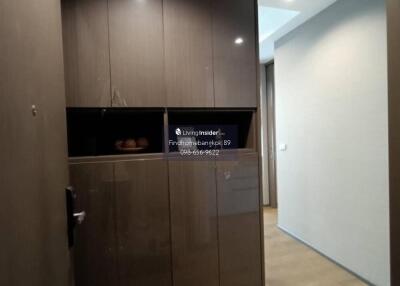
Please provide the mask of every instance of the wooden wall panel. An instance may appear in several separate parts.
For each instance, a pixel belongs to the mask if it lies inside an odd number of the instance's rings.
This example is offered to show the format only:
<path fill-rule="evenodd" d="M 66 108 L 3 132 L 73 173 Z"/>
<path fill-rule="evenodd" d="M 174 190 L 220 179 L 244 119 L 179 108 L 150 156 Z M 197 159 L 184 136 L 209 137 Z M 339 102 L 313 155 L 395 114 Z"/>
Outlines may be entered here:
<path fill-rule="evenodd" d="M 388 44 L 388 57 L 389 97 L 389 152 L 390 174 L 390 225 L 391 253 L 391 285 L 400 285 L 400 248 L 399 244 L 400 238 L 400 178 L 399 174 L 400 170 L 400 83 L 399 79 L 400 71 L 400 2 L 397 0 L 387 0 Z"/>
<path fill-rule="evenodd" d="M 71 284 L 70 267 L 66 231 L 65 188 L 68 177 L 66 155 L 66 133 L 64 103 L 64 80 L 63 75 L 61 25 L 60 2 L 50 0 L 0 1 L 0 4 L 0 95 L 0 183 L 1 187 L 0 196 L 1 203 L 0 216 L 1 233 L 0 238 L 1 249 L 0 254 L 0 285 L 11 285 L 15 286 L 30 285 L 34 286 L 51 285 L 67 286 Z M 34 104 L 37 111 L 34 115 L 32 109 Z"/>

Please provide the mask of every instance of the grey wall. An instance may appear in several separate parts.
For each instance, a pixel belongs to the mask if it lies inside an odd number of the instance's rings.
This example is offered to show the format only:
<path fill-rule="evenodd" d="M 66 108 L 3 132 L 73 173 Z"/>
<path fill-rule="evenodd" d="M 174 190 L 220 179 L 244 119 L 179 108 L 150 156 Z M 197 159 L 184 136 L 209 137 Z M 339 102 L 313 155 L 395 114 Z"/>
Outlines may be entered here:
<path fill-rule="evenodd" d="M 341 0 L 336 3 L 280 40 L 276 45 L 275 61 L 276 83 L 276 104 L 277 144 L 287 144 L 288 150 L 277 152 L 279 226 L 364 278 L 377 285 L 389 285 L 388 151 L 387 69 L 386 17 L 384 0 Z"/>
<path fill-rule="evenodd" d="M 268 133 L 267 124 L 267 93 L 266 74 L 265 65 L 261 64 L 259 67 L 260 71 L 260 101 L 261 123 L 261 131 L 262 143 L 261 147 L 262 165 L 262 176 L 263 198 L 263 205 L 269 205 L 269 189 L 268 166 L 268 141 L 267 137 Z"/>

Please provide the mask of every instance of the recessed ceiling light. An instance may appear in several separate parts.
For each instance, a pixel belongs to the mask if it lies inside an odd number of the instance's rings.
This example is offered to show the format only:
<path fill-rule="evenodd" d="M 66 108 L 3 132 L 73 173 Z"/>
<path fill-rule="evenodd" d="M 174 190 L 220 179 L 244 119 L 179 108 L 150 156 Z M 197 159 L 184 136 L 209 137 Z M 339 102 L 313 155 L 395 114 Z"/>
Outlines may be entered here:
<path fill-rule="evenodd" d="M 237 37 L 234 41 L 235 44 L 238 45 L 242 45 L 244 43 L 244 39 L 241 37 Z"/>

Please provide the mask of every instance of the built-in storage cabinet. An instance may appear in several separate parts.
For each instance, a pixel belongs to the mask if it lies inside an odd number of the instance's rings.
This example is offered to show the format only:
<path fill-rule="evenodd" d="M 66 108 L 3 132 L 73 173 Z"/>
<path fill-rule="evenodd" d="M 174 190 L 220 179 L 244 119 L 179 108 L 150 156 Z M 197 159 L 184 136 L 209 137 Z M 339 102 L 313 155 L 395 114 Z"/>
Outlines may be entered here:
<path fill-rule="evenodd" d="M 166 83 L 167 103 L 169 107 L 214 107 L 213 73 L 212 20 L 212 0 L 164 0 L 164 28 L 165 50 L 165 65 Z"/>
<path fill-rule="evenodd" d="M 116 229 L 114 180 L 113 175 L 113 163 L 91 163 L 87 164 L 70 164 L 70 182 L 75 188 L 78 198 L 76 208 L 78 210 L 85 210 L 86 213 L 85 222 L 76 229 L 75 245 L 73 250 L 74 260 L 76 286 L 82 286 L 93 285 L 104 286 L 115 285 L 115 281 L 118 281 L 117 256 L 117 239 L 115 229 Z"/>
<path fill-rule="evenodd" d="M 232 161 L 217 161 L 217 181 L 218 203 L 218 223 L 219 245 L 220 269 L 220 286 L 249 286 L 262 285 L 262 259 L 261 252 L 260 205 L 258 163 L 258 154 L 246 154 L 238 156 L 238 160 Z"/>
<path fill-rule="evenodd" d="M 114 163 L 115 174 L 116 220 L 118 244 L 118 259 L 119 281 L 121 286 L 130 285 L 141 286 L 156 285 L 165 286 L 172 285 L 169 210 L 168 177 L 167 162 L 163 159 L 146 160 L 136 160 Z"/>
<path fill-rule="evenodd" d="M 166 105 L 166 101 L 164 85 L 164 60 L 162 0 L 148 0 L 144 1 L 128 0 L 109 0 L 109 21 L 110 51 L 112 96 L 112 106 L 117 107 L 161 107 Z"/>
<path fill-rule="evenodd" d="M 101 286 L 120 285 L 136 285 L 140 286 L 157 285 L 167 286 L 172 285 L 168 185 L 168 177 L 167 162 L 162 158 L 144 158 L 136 160 L 128 159 L 122 160 L 110 160 L 106 162 L 92 161 L 84 161 L 70 164 L 71 182 L 75 187 L 78 195 L 77 206 L 80 210 L 85 210 L 87 214 L 85 222 L 77 228 L 76 239 L 76 245 L 74 249 L 76 281 L 77 286 L 97 285 Z"/>
<path fill-rule="evenodd" d="M 107 107 L 111 106 L 110 86 L 109 45 L 107 11 L 107 0 L 62 0 L 62 22 L 63 26 L 64 60 L 67 106 L 72 107 Z"/>
<path fill-rule="evenodd" d="M 213 42 L 214 64 L 214 75 L 215 107 L 257 107 L 257 66 L 256 43 L 256 23 L 255 18 L 256 12 L 255 5 L 255 1 L 249 0 L 213 0 Z"/>
<path fill-rule="evenodd" d="M 196 286 L 219 286 L 218 251 L 217 200 L 215 174 L 215 161 L 169 161 L 169 179 L 171 210 L 171 224 L 174 286 L 185 286 L 189 285 Z"/>

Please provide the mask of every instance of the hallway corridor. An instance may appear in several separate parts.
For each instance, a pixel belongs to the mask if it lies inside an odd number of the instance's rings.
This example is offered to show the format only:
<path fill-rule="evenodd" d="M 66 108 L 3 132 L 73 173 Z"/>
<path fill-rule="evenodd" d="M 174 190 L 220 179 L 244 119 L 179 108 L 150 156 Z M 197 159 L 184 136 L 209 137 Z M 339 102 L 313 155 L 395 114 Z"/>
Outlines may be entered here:
<path fill-rule="evenodd" d="M 318 253 L 285 233 L 276 226 L 277 222 L 277 209 L 265 207 L 264 210 L 264 228 L 266 271 L 266 286 L 336 286 L 340 285 L 345 286 L 368 285 L 356 277 Z"/>

